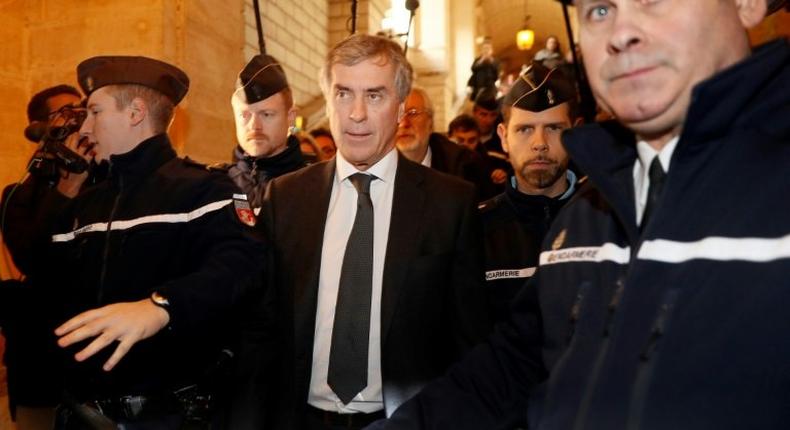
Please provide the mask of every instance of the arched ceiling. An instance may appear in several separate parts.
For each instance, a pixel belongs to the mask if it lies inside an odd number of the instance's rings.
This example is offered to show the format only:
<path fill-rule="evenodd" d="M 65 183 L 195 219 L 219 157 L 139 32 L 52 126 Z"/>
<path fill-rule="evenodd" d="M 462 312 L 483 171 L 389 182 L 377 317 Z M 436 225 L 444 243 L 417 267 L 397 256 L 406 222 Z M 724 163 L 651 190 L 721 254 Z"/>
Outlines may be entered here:
<path fill-rule="evenodd" d="M 511 70 L 517 68 L 544 46 L 546 38 L 551 35 L 558 36 L 563 53 L 567 52 L 569 45 L 561 3 L 556 0 L 479 0 L 478 6 L 479 30 L 482 34 L 491 37 L 496 56 L 503 62 L 504 67 Z M 535 43 L 532 49 L 528 51 L 519 51 L 515 43 L 516 33 L 523 28 L 526 14 L 530 16 L 528 25 L 535 33 Z M 569 7 L 571 22 L 575 28 L 575 12 L 573 7 Z"/>

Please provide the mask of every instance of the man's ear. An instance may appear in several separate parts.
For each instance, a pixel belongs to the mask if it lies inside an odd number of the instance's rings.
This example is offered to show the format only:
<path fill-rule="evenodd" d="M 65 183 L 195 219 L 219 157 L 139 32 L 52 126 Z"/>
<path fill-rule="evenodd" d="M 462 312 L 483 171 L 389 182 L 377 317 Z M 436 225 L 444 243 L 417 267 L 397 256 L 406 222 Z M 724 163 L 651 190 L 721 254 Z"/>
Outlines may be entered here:
<path fill-rule="evenodd" d="M 765 17 L 767 12 L 767 0 L 735 0 L 736 7 L 738 11 L 738 15 L 742 25 L 746 29 L 750 29 L 760 24 Z"/>
<path fill-rule="evenodd" d="M 505 125 L 505 123 L 499 123 L 497 126 L 496 132 L 500 138 L 501 144 L 504 152 L 509 154 L 509 146 L 507 140 L 507 129 Z"/>
<path fill-rule="evenodd" d="M 148 111 L 146 103 L 140 98 L 136 96 L 131 102 L 129 106 L 130 116 L 132 126 L 137 126 L 144 120 L 147 115 Z"/>
<path fill-rule="evenodd" d="M 292 106 L 288 111 L 287 113 L 287 117 L 289 126 L 295 126 L 295 120 L 297 116 L 298 112 L 298 108 L 296 106 Z"/>
<path fill-rule="evenodd" d="M 400 123 L 403 119 L 405 112 L 405 101 L 401 103 L 400 102 L 398 109 L 398 113 L 397 122 Z"/>
<path fill-rule="evenodd" d="M 582 116 L 578 116 L 575 120 L 572 121 L 572 127 L 577 127 L 584 124 L 584 119 Z"/>

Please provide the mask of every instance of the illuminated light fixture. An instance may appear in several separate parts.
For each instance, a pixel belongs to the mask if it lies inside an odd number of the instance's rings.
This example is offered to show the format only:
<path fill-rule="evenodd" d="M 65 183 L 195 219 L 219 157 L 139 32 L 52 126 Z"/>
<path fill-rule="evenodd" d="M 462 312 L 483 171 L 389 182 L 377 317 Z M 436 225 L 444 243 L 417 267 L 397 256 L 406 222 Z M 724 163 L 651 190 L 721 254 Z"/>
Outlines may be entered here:
<path fill-rule="evenodd" d="M 530 29 L 525 27 L 525 28 L 517 32 L 516 39 L 517 46 L 519 50 L 527 50 L 531 49 L 534 43 L 535 37 L 534 31 Z"/>
<path fill-rule="evenodd" d="M 516 43 L 519 50 L 530 50 L 533 45 L 535 40 L 535 36 L 534 31 L 529 28 L 529 21 L 531 16 L 527 14 L 528 10 L 527 4 L 528 0 L 524 0 L 524 9 L 525 19 L 523 28 L 517 32 L 516 37 Z"/>

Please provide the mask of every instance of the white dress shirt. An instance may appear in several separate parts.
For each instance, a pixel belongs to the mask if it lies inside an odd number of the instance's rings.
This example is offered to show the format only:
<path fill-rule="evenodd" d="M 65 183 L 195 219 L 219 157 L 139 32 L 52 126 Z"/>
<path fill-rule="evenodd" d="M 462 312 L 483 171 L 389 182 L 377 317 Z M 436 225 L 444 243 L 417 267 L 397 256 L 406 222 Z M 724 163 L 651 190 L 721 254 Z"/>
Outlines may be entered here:
<path fill-rule="evenodd" d="M 638 158 L 634 165 L 633 174 L 635 190 L 636 212 L 636 217 L 637 225 L 641 224 L 647 200 L 649 184 L 649 167 L 656 155 L 659 155 L 659 160 L 663 168 L 664 172 L 668 173 L 672 155 L 677 145 L 679 138 L 677 136 L 672 139 L 658 152 L 645 141 L 637 141 L 637 147 Z"/>
<path fill-rule="evenodd" d="M 426 154 L 421 162 L 422 165 L 430 168 L 432 163 L 432 152 L 430 146 L 428 146 L 426 153 Z"/>
<path fill-rule="evenodd" d="M 341 413 L 372 413 L 383 409 L 381 366 L 380 323 L 383 271 L 391 216 L 394 185 L 398 160 L 397 151 L 393 149 L 383 158 L 365 172 L 379 178 L 372 181 L 370 191 L 374 214 L 374 234 L 373 267 L 368 364 L 368 386 L 358 394 L 348 405 L 344 405 L 328 385 L 327 379 L 332 335 L 341 270 L 347 242 L 351 232 L 356 214 L 358 192 L 348 178 L 359 171 L 338 152 L 336 156 L 336 167 L 324 232 L 318 291 L 317 312 L 314 336 L 313 357 L 308 403 L 316 408 Z"/>

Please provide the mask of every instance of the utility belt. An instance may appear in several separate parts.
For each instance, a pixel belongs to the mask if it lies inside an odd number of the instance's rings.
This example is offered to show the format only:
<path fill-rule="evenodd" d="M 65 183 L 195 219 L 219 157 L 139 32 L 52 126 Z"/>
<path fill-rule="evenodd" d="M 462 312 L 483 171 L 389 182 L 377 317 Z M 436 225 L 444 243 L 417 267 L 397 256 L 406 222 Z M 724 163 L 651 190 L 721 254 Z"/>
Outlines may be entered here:
<path fill-rule="evenodd" d="M 118 428 L 116 423 L 127 422 L 131 423 L 171 417 L 182 417 L 181 428 L 205 428 L 200 425 L 204 423 L 206 429 L 211 421 L 213 408 L 212 395 L 200 392 L 198 385 L 191 385 L 175 391 L 158 395 L 133 395 L 79 402 L 67 398 L 62 405 L 58 414 L 58 419 L 62 424 L 55 429 L 89 428 L 93 429 Z"/>

